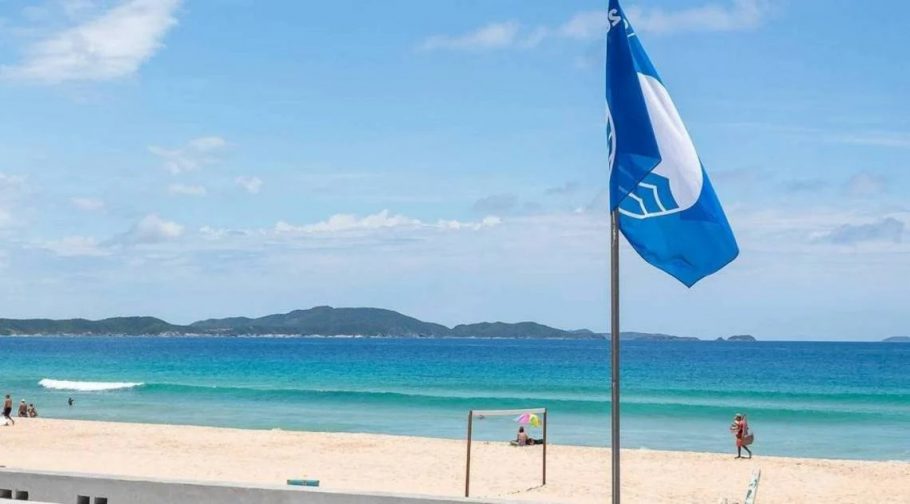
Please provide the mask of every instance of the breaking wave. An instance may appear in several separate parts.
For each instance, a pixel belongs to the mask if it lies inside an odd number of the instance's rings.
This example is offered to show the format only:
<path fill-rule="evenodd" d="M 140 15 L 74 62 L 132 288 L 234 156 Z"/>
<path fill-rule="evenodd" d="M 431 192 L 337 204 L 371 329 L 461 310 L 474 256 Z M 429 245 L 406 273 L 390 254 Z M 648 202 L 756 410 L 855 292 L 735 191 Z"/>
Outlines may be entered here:
<path fill-rule="evenodd" d="M 128 389 L 144 385 L 143 383 L 125 382 L 99 382 L 59 380 L 44 378 L 37 383 L 46 389 L 57 390 L 65 390 L 87 392 L 106 391 Z"/>

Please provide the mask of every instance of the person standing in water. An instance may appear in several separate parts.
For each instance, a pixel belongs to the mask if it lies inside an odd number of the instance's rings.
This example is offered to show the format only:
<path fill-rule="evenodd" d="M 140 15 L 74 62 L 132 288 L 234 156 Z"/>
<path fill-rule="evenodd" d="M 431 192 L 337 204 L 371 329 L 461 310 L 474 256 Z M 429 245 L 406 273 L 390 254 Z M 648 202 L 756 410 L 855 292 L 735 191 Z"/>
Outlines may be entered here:
<path fill-rule="evenodd" d="M 3 409 L 2 413 L 2 417 L 6 419 L 11 425 L 15 425 L 15 421 L 11 418 L 12 406 L 12 400 L 9 394 L 6 394 L 4 401 Z"/>
<path fill-rule="evenodd" d="M 748 424 L 744 415 L 737 413 L 734 418 L 733 422 L 730 427 L 730 431 L 734 434 L 736 442 L 737 452 L 737 459 L 743 458 L 741 454 L 742 449 L 745 449 L 748 453 L 748 458 L 752 459 L 752 453 L 747 445 L 748 443 L 746 439 L 749 435 L 748 428 Z"/>
<path fill-rule="evenodd" d="M 74 405 L 74 401 L 71 396 L 70 398 L 69 396 L 68 401 L 68 406 L 72 407 Z"/>

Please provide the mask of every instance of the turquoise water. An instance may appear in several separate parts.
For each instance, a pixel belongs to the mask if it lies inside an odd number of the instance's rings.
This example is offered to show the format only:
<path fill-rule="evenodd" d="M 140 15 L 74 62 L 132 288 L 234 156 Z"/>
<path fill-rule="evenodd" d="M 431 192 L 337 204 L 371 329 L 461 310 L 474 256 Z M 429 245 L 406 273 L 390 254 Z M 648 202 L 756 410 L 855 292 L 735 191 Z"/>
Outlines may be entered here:
<path fill-rule="evenodd" d="M 609 445 L 609 349 L 606 341 L 235 338 L 1 337 L 0 342 L 0 391 L 36 403 L 43 417 L 69 418 L 324 431 L 369 432 L 463 438 L 468 409 L 549 407 L 549 435 L 552 442 L 600 446 Z M 910 460 L 910 345 L 875 343 L 817 343 L 627 342 L 622 349 L 623 411 L 622 438 L 625 447 L 679 450 L 730 451 L 733 443 L 727 428 L 734 412 L 745 412 L 756 435 L 756 453 L 815 457 Z M 508 439 L 515 434 L 511 418 L 487 418 L 476 423 L 475 434 L 480 439 Z M 68 396 L 77 401 L 74 407 L 66 406 Z"/>

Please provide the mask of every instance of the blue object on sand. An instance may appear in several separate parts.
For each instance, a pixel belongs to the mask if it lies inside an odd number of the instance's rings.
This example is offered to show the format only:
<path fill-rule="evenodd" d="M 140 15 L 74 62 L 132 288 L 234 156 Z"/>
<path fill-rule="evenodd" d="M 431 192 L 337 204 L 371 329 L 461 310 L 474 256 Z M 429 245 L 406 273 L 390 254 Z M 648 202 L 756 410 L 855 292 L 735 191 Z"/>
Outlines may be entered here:
<path fill-rule="evenodd" d="M 286 484 L 293 486 L 297 486 L 318 487 L 319 485 L 319 480 L 303 479 L 288 479 Z"/>

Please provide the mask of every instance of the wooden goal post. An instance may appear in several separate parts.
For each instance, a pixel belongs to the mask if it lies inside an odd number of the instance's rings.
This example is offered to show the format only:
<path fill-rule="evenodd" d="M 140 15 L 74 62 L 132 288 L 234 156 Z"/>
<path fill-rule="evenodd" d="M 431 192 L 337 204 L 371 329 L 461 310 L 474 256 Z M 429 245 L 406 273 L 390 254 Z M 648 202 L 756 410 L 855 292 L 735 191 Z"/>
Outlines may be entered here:
<path fill-rule="evenodd" d="M 482 418 L 494 416 L 513 416 L 527 414 L 538 414 L 542 416 L 543 447 L 542 464 L 542 485 L 546 485 L 546 471 L 547 467 L 546 463 L 547 445 L 547 408 L 532 408 L 530 409 L 494 410 L 470 410 L 468 414 L 466 471 L 465 482 L 465 497 L 469 497 L 470 488 L 471 460 L 471 451 L 473 428 L 473 423 L 475 416 Z"/>

